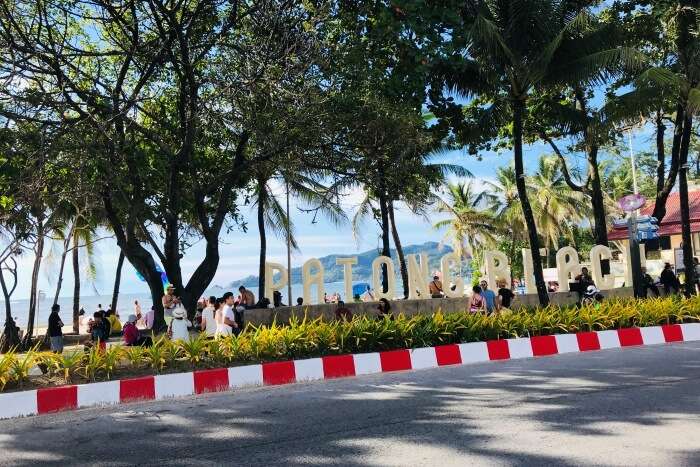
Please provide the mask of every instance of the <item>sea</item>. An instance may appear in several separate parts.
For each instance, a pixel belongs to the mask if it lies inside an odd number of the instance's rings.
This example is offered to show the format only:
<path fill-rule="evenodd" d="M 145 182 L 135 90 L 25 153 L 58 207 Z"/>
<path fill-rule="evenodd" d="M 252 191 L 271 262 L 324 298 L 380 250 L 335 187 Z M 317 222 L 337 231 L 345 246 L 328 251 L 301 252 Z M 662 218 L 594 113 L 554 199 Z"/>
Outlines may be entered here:
<path fill-rule="evenodd" d="M 117 311 L 124 320 L 128 314 L 133 313 L 135 300 L 139 302 L 143 311 L 147 311 L 152 305 L 149 289 L 144 289 L 143 293 L 123 293 L 118 296 Z M 105 309 L 111 304 L 112 295 L 80 295 L 80 306 L 88 313 L 94 313 L 100 305 Z M 19 327 L 23 329 L 27 326 L 29 299 L 11 300 L 12 315 Z M 46 327 L 52 303 L 52 296 L 46 295 L 40 293 L 38 311 L 35 317 L 35 327 L 40 328 Z M 59 314 L 63 322 L 68 325 L 72 322 L 73 296 L 60 296 L 58 302 L 61 308 Z M 344 282 L 333 282 L 324 284 L 325 293 L 329 295 L 336 293 L 344 294 Z M 293 303 L 297 303 L 295 298 L 303 296 L 303 284 L 293 284 L 292 289 Z M 207 291 L 202 295 L 206 297 L 211 295 L 220 296 L 227 291 L 218 287 Z M 0 319 L 4 324 L 5 308 L 5 302 L 0 300 Z M 283 303 L 288 304 L 287 297 L 287 288 L 282 291 L 283 297 Z M 258 299 L 258 287 L 248 287 Z"/>

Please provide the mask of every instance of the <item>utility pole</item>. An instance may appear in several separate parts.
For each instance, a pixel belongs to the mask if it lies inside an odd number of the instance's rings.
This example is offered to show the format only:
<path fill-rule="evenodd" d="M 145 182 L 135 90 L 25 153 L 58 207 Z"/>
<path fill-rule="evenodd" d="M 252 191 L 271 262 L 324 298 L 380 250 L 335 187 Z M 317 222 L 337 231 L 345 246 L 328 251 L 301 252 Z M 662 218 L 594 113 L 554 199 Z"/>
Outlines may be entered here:
<path fill-rule="evenodd" d="M 291 223 L 290 214 L 290 195 L 289 182 L 285 180 L 286 190 L 286 209 L 287 223 L 286 230 L 287 252 L 287 260 L 288 282 L 287 286 L 288 290 L 288 305 L 292 307 L 292 285 L 291 262 L 291 231 L 290 227 Z"/>

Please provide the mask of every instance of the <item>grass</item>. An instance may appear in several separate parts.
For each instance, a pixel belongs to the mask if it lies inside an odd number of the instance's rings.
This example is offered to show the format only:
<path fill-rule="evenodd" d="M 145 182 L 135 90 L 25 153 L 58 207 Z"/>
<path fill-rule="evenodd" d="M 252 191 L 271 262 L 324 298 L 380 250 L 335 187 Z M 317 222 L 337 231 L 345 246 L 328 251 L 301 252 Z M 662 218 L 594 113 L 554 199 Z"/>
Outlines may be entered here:
<path fill-rule="evenodd" d="M 587 306 L 582 308 L 550 306 L 544 309 L 527 310 L 489 315 L 462 313 L 439 313 L 407 317 L 400 315 L 393 320 L 356 315 L 351 322 L 298 319 L 294 317 L 288 325 L 248 326 L 241 335 L 211 340 L 202 335 L 187 341 L 171 341 L 164 335 L 154 340 L 150 348 L 113 346 L 105 351 L 95 347 L 87 352 L 76 352 L 60 355 L 34 350 L 20 355 L 12 351 L 0 356 L 0 390 L 20 389 L 30 384 L 41 386 L 88 382 L 135 375 L 167 372 L 339 354 L 370 352 L 403 348 L 413 348 L 496 339 L 625 328 L 700 321 L 700 297 L 685 299 L 677 296 L 642 300 L 620 299 L 606 301 L 598 306 Z M 36 364 L 49 368 L 50 380 L 31 380 L 30 371 Z"/>

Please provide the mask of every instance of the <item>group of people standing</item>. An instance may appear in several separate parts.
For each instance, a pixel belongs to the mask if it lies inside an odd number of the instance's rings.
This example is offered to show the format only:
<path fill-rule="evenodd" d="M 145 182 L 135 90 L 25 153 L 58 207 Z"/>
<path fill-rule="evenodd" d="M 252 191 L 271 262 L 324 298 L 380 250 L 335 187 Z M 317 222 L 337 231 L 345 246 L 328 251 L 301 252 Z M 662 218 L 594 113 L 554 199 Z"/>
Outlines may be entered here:
<path fill-rule="evenodd" d="M 502 279 L 497 281 L 498 291 L 496 292 L 488 288 L 488 282 L 482 279 L 479 284 L 473 287 L 468 307 L 469 313 L 487 313 L 487 314 L 509 310 L 513 299 L 515 295 L 511 289 L 506 286 L 506 281 Z"/>

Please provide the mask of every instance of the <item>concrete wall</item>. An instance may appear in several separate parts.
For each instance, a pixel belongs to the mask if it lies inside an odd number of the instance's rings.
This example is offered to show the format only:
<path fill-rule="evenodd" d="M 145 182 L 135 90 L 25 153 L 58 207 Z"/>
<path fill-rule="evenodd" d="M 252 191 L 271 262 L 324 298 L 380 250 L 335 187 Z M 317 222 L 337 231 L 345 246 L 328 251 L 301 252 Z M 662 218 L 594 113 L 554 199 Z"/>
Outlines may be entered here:
<path fill-rule="evenodd" d="M 306 315 L 309 319 L 314 319 L 320 316 L 327 320 L 335 319 L 336 304 L 320 304 L 297 307 L 281 307 L 273 309 L 252 309 L 245 312 L 245 321 L 254 324 L 270 324 L 276 319 L 277 323 L 284 324 L 288 323 L 291 317 L 295 316 L 301 319 Z M 432 314 L 438 311 L 446 313 L 466 311 L 469 301 L 469 297 L 456 298 L 429 299 L 417 300 L 397 300 L 391 302 L 392 312 L 396 315 L 402 313 L 407 316 L 413 316 L 417 314 Z M 377 316 L 377 302 L 369 302 L 365 303 L 347 303 L 346 305 L 354 315 Z M 558 305 L 570 305 L 576 303 L 579 295 L 571 292 L 549 293 L 551 303 Z M 532 308 L 539 306 L 537 295 L 532 294 L 528 295 L 517 295 L 511 308 L 516 309 L 523 307 Z M 633 297 L 632 288 L 626 287 L 603 291 L 603 295 L 607 297 Z"/>

